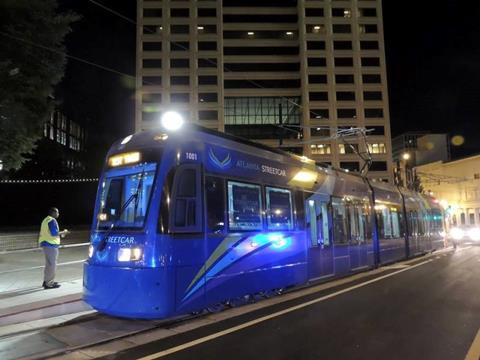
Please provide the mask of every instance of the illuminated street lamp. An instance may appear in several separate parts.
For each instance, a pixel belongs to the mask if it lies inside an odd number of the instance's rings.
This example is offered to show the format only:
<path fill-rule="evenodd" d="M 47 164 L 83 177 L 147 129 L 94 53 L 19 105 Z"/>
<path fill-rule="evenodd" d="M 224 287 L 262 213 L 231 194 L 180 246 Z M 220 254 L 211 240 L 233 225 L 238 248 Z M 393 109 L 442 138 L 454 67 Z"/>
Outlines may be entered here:
<path fill-rule="evenodd" d="M 409 160 L 411 156 L 410 155 L 409 153 L 403 153 L 402 155 L 402 159 L 405 160 Z"/>
<path fill-rule="evenodd" d="M 179 130 L 183 125 L 184 121 L 183 117 L 177 112 L 173 111 L 167 111 L 162 115 L 161 120 L 161 124 L 166 130 L 175 131 Z"/>

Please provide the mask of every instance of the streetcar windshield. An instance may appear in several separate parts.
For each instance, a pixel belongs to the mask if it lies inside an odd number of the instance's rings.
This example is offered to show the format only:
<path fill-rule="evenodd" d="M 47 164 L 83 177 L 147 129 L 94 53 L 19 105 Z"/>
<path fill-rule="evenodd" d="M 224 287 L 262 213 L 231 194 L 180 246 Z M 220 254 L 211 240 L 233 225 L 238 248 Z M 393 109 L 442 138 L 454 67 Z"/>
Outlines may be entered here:
<path fill-rule="evenodd" d="M 133 166 L 108 170 L 102 184 L 101 195 L 99 201 L 99 210 L 97 214 L 97 228 L 102 229 L 113 228 L 143 228 L 151 196 L 152 188 L 155 176 L 156 163 L 146 163 Z"/>

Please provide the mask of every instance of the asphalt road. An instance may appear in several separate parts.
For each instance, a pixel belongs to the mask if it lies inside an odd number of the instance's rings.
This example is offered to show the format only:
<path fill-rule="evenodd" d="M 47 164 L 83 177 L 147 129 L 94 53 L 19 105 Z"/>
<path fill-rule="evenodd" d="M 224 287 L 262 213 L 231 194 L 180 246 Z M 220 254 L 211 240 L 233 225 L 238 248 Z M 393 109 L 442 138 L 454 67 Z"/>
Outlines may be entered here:
<path fill-rule="evenodd" d="M 112 359 L 136 359 L 151 355 L 149 359 L 243 359 L 392 359 L 464 359 L 480 327 L 480 246 L 461 248 L 456 251 L 432 257 L 427 261 L 423 258 L 407 266 L 393 266 L 383 273 L 362 279 L 352 283 L 320 292 L 207 326 L 198 329 L 117 353 Z"/>
<path fill-rule="evenodd" d="M 34 287 L 39 287 L 43 280 L 44 255 L 41 249 L 26 251 L 17 251 L 0 254 L 0 293 L 4 292 L 21 291 Z M 64 248 L 60 249 L 58 263 L 56 281 L 63 282 L 75 280 L 82 278 L 83 265 L 83 261 L 87 258 L 88 246 L 77 246 L 79 247 Z"/>

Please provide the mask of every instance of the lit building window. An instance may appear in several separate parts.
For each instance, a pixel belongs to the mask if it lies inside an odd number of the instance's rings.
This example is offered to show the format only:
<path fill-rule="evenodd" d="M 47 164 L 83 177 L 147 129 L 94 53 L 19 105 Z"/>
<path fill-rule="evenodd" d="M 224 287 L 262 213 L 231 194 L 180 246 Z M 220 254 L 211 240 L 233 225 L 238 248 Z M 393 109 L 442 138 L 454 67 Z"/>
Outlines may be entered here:
<path fill-rule="evenodd" d="M 280 107 L 282 114 L 282 124 L 300 124 L 300 112 L 298 104 L 301 103 L 300 98 L 296 97 L 227 97 L 225 100 L 225 125 L 259 125 L 280 124 Z"/>
<path fill-rule="evenodd" d="M 386 152 L 386 148 L 384 143 L 371 143 L 373 144 L 368 144 L 368 148 L 370 153 L 373 154 L 385 154 Z"/>
<path fill-rule="evenodd" d="M 339 144 L 339 153 L 342 154 L 355 154 L 357 150 L 358 153 L 358 144 Z"/>
<path fill-rule="evenodd" d="M 311 147 L 311 151 L 312 155 L 327 155 L 331 154 L 331 145 L 327 144 L 312 144 Z"/>

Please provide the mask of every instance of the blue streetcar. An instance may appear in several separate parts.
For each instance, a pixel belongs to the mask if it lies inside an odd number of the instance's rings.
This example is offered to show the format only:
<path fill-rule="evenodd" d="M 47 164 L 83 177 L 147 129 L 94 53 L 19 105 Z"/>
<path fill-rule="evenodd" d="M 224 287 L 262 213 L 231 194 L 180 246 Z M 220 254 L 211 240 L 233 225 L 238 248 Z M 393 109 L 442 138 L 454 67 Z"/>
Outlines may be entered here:
<path fill-rule="evenodd" d="M 165 318 L 200 310 L 213 305 L 242 297 L 333 278 L 429 252 L 444 246 L 442 210 L 434 199 L 380 182 L 370 182 L 359 176 L 331 168 L 318 167 L 312 160 L 279 151 L 214 131 L 191 125 L 178 132 L 145 131 L 126 138 L 114 144 L 108 154 L 104 171 L 100 179 L 92 229 L 89 257 L 84 266 L 84 299 L 98 311 L 116 316 L 138 318 Z"/>

